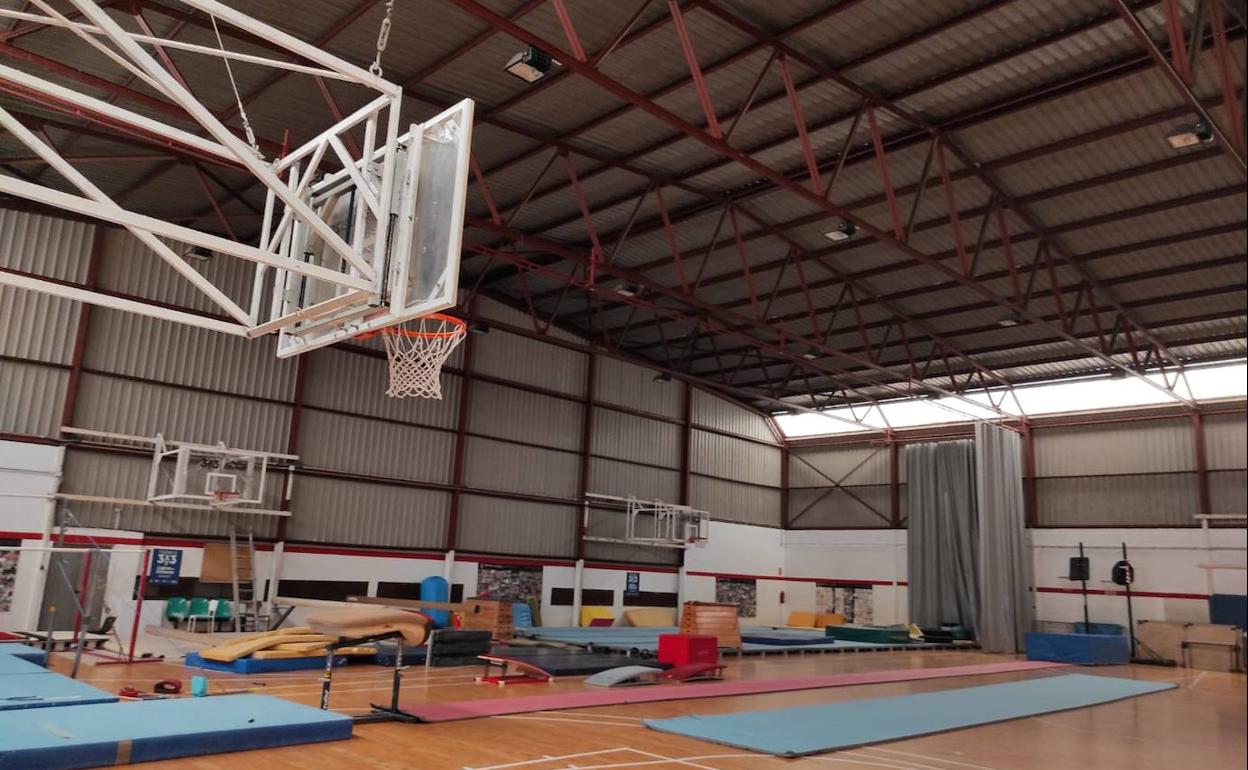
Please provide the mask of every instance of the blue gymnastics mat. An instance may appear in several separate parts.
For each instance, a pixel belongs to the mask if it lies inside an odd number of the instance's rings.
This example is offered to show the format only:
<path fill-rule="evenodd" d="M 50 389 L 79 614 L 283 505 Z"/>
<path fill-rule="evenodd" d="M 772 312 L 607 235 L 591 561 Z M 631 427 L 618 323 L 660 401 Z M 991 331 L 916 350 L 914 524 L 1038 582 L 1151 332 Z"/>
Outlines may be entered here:
<path fill-rule="evenodd" d="M 51 673 L 40 664 L 15 655 L 0 655 L 0 678 L 12 675 L 45 674 Z"/>
<path fill-rule="evenodd" d="M 70 770 L 351 738 L 352 723 L 349 717 L 263 695 L 235 695 L 95 705 L 28 712 L 0 712 L 0 767 L 30 770 Z"/>
<path fill-rule="evenodd" d="M 6 656 L 20 659 L 43 666 L 45 658 L 45 652 L 41 649 L 22 644 L 12 643 L 4 643 L 0 645 L 0 657 Z"/>
<path fill-rule="evenodd" d="M 1085 634 L 1060 634 L 1028 632 L 1025 636 L 1026 659 L 1085 665 L 1121 665 L 1129 663 L 1131 658 L 1131 644 L 1129 638 L 1123 635 Z"/>
<path fill-rule="evenodd" d="M 250 675 L 255 674 L 304 670 L 318 670 L 325 668 L 325 656 L 281 659 L 256 659 L 248 657 L 238 659 L 229 663 L 202 658 L 198 653 L 188 653 L 184 658 L 184 666 L 188 667 Z M 338 667 L 346 664 L 354 657 L 360 658 L 363 662 L 372 662 L 373 659 L 367 656 L 335 656 L 334 666 Z"/>
<path fill-rule="evenodd" d="M 678 627 L 621 627 L 537 627 L 516 629 L 517 635 L 547 641 L 554 641 L 616 652 L 650 654 L 657 653 L 659 634 L 680 634 Z M 876 643 L 852 642 L 831 639 L 817 632 L 754 626 L 744 626 L 741 630 L 743 640 L 741 650 L 746 653 L 774 652 L 785 646 L 824 650 L 871 649 L 886 648 L 890 646 Z M 765 637 L 772 641 L 763 644 L 746 641 L 746 637 Z"/>
<path fill-rule="evenodd" d="M 53 673 L 36 666 L 36 673 L 0 675 L 0 713 L 12 711 L 54 707 L 112 703 L 118 701 L 118 697 L 113 694 L 59 674 Z M 0 746 L 4 745 L 0 737 Z"/>
<path fill-rule="evenodd" d="M 1008 683 L 883 698 L 713 716 L 690 716 L 657 720 L 643 720 L 647 728 L 768 754 L 791 757 L 874 744 L 1071 709 L 1081 708 L 1175 688 L 1175 684 L 1086 675 L 1068 675 Z"/>

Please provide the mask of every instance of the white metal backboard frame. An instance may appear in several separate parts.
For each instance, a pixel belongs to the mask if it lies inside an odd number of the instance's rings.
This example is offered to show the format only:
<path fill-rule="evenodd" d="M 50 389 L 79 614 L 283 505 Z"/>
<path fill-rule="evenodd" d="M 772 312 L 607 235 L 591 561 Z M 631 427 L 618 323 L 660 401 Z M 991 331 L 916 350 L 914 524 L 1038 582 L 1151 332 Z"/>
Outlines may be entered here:
<path fill-rule="evenodd" d="M 212 301 L 224 318 L 210 317 L 1 271 L 0 283 L 248 338 L 282 330 L 278 355 L 292 355 L 366 331 L 454 305 L 455 277 L 434 284 L 426 296 L 412 296 L 412 285 L 395 283 L 395 275 L 410 275 L 409 259 L 427 259 L 438 274 L 457 276 L 471 133 L 472 103 L 469 99 L 408 132 L 406 147 L 399 136 L 402 89 L 371 70 L 359 67 L 215 0 L 177 0 L 224 26 L 267 39 L 298 61 L 284 61 L 135 33 L 124 29 L 93 0 L 66 0 L 83 18 L 74 22 L 45 0 L 30 0 L 29 8 L 42 13 L 0 9 L 0 18 L 30 21 L 65 29 L 185 112 L 206 137 L 0 63 L 0 79 L 33 96 L 71 102 L 76 109 L 120 123 L 190 152 L 248 170 L 267 191 L 262 231 L 258 245 L 243 243 L 128 210 L 101 190 L 52 147 L 9 112 L 0 107 L 0 126 L 56 170 L 80 196 L 0 174 L 0 192 L 122 226 Z M 345 82 L 374 94 L 364 106 L 281 159 L 269 162 L 212 114 L 147 48 L 174 49 Z M 160 238 L 255 263 L 255 275 L 249 299 L 230 296 Z M 427 130 L 458 120 L 454 174 L 444 170 L 436 181 L 422 176 L 420 160 Z M 324 181 L 313 184 L 317 173 L 336 170 L 340 197 L 350 197 L 347 238 L 326 217 Z M 440 248 L 421 250 L 421 198 L 450 207 L 437 224 L 454 224 Z M 292 287 L 303 288 L 309 280 L 324 288 L 324 300 L 308 305 L 286 294 Z M 349 151 L 348 134 L 363 127 L 365 140 L 358 157 Z M 312 245 L 322 257 L 305 260 L 305 248 Z"/>
<path fill-rule="evenodd" d="M 298 455 L 230 447 L 221 442 L 214 445 L 165 439 L 161 434 L 150 437 L 65 426 L 59 430 L 67 437 L 88 444 L 146 450 L 152 453 L 145 499 L 116 498 L 84 494 L 58 494 L 58 498 L 83 502 L 169 507 L 220 512 L 286 517 L 291 516 L 291 511 L 263 508 L 270 471 L 278 469 L 286 471 L 285 488 L 281 496 L 288 501 Z M 223 497 L 218 492 L 233 493 Z"/>
<path fill-rule="evenodd" d="M 642 500 L 634 496 L 622 497 L 587 492 L 583 507 L 584 541 L 682 549 L 705 546 L 709 538 L 710 514 L 706 511 L 658 500 Z M 619 510 L 622 506 L 625 519 L 624 537 L 617 537 L 591 534 L 590 508 Z"/>
<path fill-rule="evenodd" d="M 457 301 L 459 262 L 466 203 L 474 103 L 464 100 L 422 124 L 411 124 L 409 131 L 386 146 L 373 150 L 370 144 L 380 108 L 366 119 L 366 144 L 362 158 L 351 162 L 341 141 L 323 135 L 286 158 L 279 167 L 307 180 L 324 154 L 323 144 L 334 146 L 345 168 L 308 186 L 308 202 L 327 219 L 348 230 L 354 250 L 372 253 L 374 292 L 357 292 L 300 271 L 278 270 L 273 282 L 269 322 L 259 327 L 264 331 L 279 329 L 278 357 L 285 357 L 452 307 Z M 265 210 L 265 246 L 303 256 L 307 263 L 330 269 L 349 269 L 304 226 L 283 227 L 288 217 L 270 230 L 273 197 Z M 259 302 L 267 267 L 256 265 L 254 302 Z M 374 191 L 390 203 L 382 207 Z M 387 191 L 386 178 L 394 182 Z"/>

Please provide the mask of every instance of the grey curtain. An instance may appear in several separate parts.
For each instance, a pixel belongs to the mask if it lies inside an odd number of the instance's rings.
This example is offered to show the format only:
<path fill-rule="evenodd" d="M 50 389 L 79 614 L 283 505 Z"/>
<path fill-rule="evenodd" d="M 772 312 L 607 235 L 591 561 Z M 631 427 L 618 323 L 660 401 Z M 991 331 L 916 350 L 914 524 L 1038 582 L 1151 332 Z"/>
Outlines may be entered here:
<path fill-rule="evenodd" d="M 978 563 L 979 577 L 977 638 L 984 651 L 1010 654 L 1024 649 L 1024 634 L 1032 628 L 1033 612 L 1031 554 L 1026 540 L 1020 435 L 982 422 L 975 425 L 976 492 L 979 521 Z"/>
<path fill-rule="evenodd" d="M 970 440 L 910 445 L 906 447 L 908 522 L 908 554 L 909 608 L 912 621 L 920 625 L 959 624 L 973 629 L 978 627 L 977 550 L 979 539 L 977 523 L 974 445 Z"/>

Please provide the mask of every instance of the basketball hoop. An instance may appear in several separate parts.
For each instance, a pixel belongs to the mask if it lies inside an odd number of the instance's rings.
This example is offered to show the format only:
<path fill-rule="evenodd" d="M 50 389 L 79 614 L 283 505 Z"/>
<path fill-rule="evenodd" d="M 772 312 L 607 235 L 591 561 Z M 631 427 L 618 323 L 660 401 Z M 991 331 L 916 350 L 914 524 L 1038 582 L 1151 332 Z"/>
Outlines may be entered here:
<path fill-rule="evenodd" d="M 211 505 L 215 507 L 221 507 L 230 505 L 240 498 L 240 493 L 230 490 L 219 490 L 212 493 L 212 498 Z"/>
<path fill-rule="evenodd" d="M 410 322 L 387 327 L 379 331 L 360 335 L 360 339 L 368 339 L 379 334 L 383 335 L 389 362 L 390 382 L 387 395 L 394 398 L 403 398 L 410 395 L 433 399 L 442 399 L 440 375 L 443 364 L 467 334 L 467 324 L 459 319 L 439 313 L 433 313 Z"/>

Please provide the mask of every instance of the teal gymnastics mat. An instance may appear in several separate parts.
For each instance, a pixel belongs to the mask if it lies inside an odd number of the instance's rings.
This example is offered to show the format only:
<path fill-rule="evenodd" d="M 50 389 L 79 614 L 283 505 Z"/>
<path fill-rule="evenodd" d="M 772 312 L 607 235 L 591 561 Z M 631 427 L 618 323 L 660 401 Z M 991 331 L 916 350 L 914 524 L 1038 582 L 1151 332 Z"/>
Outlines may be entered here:
<path fill-rule="evenodd" d="M 1016 682 L 872 699 L 845 701 L 828 704 L 710 716 L 693 716 L 643 721 L 652 729 L 772 755 L 792 757 L 868 745 L 1072 709 L 1082 708 L 1176 688 L 1174 684 L 1087 675 L 1067 675 Z"/>

